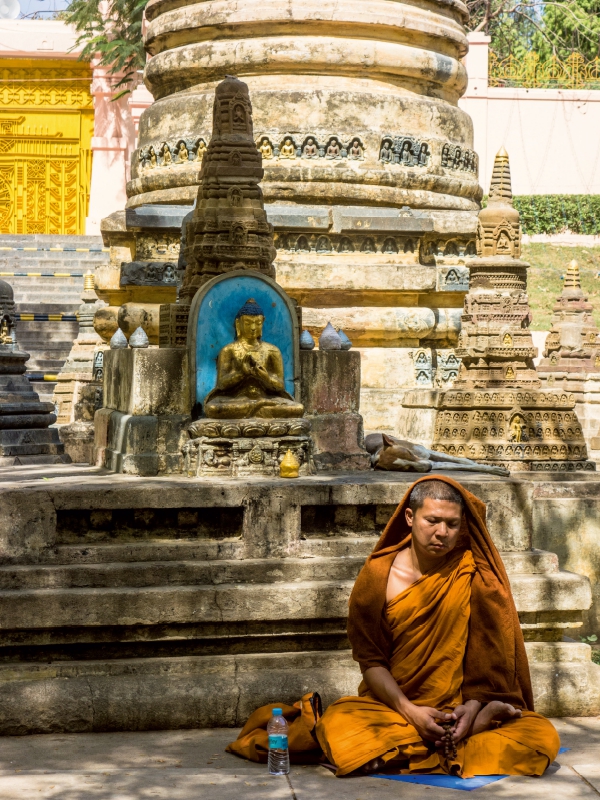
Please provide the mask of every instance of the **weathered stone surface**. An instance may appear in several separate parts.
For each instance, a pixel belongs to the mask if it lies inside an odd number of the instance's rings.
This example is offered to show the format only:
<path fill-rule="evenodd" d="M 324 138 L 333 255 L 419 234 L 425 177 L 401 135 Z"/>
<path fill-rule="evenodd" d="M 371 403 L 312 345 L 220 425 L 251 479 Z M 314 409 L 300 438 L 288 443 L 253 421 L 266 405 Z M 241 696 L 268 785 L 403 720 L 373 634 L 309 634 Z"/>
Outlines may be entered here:
<path fill-rule="evenodd" d="M 358 412 L 360 403 L 361 367 L 361 357 L 358 351 L 320 351 L 315 349 L 311 351 L 300 351 L 301 383 L 301 401 L 308 415 L 319 414 L 353 412 Z"/>
<path fill-rule="evenodd" d="M 370 457 L 364 448 L 364 433 L 362 416 L 357 413 L 330 413 L 319 415 L 310 415 L 311 435 L 314 445 L 313 457 L 318 469 L 323 471 L 342 470 L 346 471 L 355 470 L 370 470 Z"/>
<path fill-rule="evenodd" d="M 365 473 L 319 474 L 290 481 L 164 478 L 140 478 L 75 467 L 43 471 L 47 481 L 9 475 L 0 484 L 0 530 L 5 519 L 3 564 L 0 568 L 0 644 L 6 657 L 0 668 L 0 731 L 7 733 L 59 730 L 123 730 L 241 723 L 256 706 L 277 697 L 287 702 L 314 688 L 324 693 L 325 704 L 357 688 L 359 673 L 348 652 L 345 630 L 348 597 L 356 574 L 414 475 Z M 564 629 L 578 625 L 591 597 L 587 579 L 561 570 L 552 552 L 531 549 L 538 522 L 539 489 L 569 496 L 594 481 L 533 482 L 465 475 L 461 482 L 487 503 L 490 532 L 503 553 L 526 638 L 538 707 L 544 713 L 596 713 L 600 707 L 600 669 L 591 663 L 588 646 L 559 642 Z M 129 440 L 132 459 L 147 452 L 144 432 L 123 428 L 120 434 Z M 126 422 L 149 420 L 104 409 L 97 413 Z M 166 442 L 173 433 L 156 431 Z"/>
<path fill-rule="evenodd" d="M 456 355 L 462 362 L 452 389 L 443 392 L 436 419 L 433 448 L 444 453 L 502 465 L 514 471 L 594 471 L 595 464 L 589 461 L 580 423 L 574 410 L 575 398 L 564 391 L 540 390 L 541 384 L 533 360 L 537 354 L 529 328 L 531 317 L 526 291 L 528 264 L 519 260 L 521 231 L 518 212 L 513 206 L 508 158 L 503 148 L 496 156 L 490 191 L 490 204 L 479 213 L 477 246 L 479 257 L 470 263 L 470 288 L 466 296 L 461 330 Z"/>
<path fill-rule="evenodd" d="M 160 349 L 132 349 L 107 351 L 105 358 L 104 406 L 126 414 L 141 415 L 184 415 L 190 412 L 190 398 L 187 350 L 162 348 Z"/>

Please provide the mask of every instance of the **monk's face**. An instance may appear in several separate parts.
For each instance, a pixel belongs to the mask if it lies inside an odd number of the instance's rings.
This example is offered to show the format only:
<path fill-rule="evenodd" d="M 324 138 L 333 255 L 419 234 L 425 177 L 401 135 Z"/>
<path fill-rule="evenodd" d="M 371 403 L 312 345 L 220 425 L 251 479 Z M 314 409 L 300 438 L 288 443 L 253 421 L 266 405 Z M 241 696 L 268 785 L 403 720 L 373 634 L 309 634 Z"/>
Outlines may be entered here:
<path fill-rule="evenodd" d="M 459 537 L 461 524 L 461 508 L 458 504 L 445 500 L 425 498 L 423 505 L 413 513 L 410 508 L 406 509 L 406 520 L 412 531 L 413 548 L 430 558 L 444 558 L 455 546 Z"/>

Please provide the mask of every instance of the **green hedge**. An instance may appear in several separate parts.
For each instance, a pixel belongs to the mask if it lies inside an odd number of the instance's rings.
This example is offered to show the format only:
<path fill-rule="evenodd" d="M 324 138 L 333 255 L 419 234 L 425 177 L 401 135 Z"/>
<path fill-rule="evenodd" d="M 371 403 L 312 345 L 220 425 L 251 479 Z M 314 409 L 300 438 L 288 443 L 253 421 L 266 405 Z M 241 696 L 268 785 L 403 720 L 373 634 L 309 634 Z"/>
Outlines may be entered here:
<path fill-rule="evenodd" d="M 523 234 L 550 234 L 568 231 L 574 233 L 596 235 L 600 235 L 600 195 L 529 195 L 529 196 L 514 196 L 514 205 L 520 211 Z M 483 205 L 487 205 L 487 197 L 483 200 Z"/>

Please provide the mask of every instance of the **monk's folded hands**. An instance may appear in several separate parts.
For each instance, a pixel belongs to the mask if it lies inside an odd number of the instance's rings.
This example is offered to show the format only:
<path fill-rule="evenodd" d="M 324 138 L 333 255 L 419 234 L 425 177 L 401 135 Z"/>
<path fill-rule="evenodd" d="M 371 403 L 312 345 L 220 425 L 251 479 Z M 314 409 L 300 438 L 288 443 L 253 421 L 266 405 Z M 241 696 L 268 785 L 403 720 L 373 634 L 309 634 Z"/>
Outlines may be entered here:
<path fill-rule="evenodd" d="M 457 743 L 471 734 L 474 722 L 482 706 L 481 702 L 474 700 L 468 700 L 466 703 L 458 705 L 454 710 L 454 716 L 457 721 L 452 733 L 454 742 Z"/>

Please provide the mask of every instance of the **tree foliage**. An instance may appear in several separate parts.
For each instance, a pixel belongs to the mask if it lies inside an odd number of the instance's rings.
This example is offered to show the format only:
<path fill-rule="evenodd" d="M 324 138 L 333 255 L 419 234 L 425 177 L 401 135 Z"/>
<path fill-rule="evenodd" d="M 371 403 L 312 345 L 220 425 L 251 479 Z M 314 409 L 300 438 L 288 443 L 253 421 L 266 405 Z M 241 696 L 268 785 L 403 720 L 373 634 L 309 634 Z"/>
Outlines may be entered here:
<path fill-rule="evenodd" d="M 88 60 L 99 55 L 101 64 L 108 67 L 111 74 L 120 74 L 121 78 L 115 85 L 115 89 L 122 89 L 113 100 L 125 94 L 134 86 L 136 73 L 144 67 L 146 59 L 142 36 L 142 27 L 143 13 L 148 0 L 106 0 L 102 4 L 97 0 L 73 0 L 62 17 L 66 22 L 74 26 L 79 35 L 75 47 L 84 45 L 80 55 L 80 60 Z"/>
<path fill-rule="evenodd" d="M 600 0 L 526 0 L 522 2 L 515 0 L 466 0 L 471 17 L 468 26 L 471 31 L 481 31 L 491 36 L 493 50 L 501 59 L 511 55 L 519 57 L 526 52 L 536 52 L 542 60 L 555 56 L 564 60 L 573 52 L 580 52 L 586 60 L 597 57 L 600 52 Z"/>

